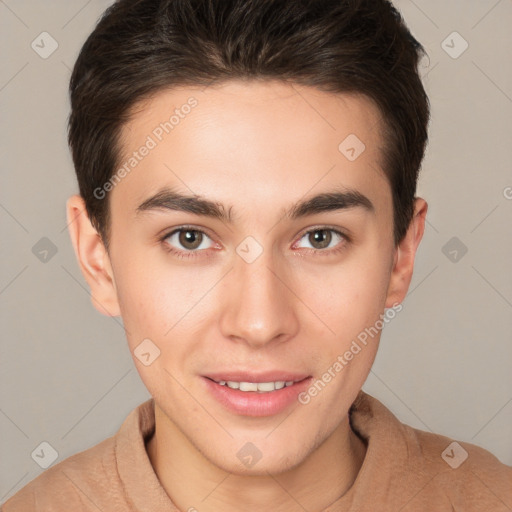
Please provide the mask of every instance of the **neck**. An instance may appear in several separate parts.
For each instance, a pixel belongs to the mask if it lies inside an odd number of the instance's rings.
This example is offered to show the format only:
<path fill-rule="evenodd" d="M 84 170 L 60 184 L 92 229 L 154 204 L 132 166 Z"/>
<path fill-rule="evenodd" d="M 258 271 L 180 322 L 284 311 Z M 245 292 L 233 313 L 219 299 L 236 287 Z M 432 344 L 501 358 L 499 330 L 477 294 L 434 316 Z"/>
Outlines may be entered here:
<path fill-rule="evenodd" d="M 175 505 L 182 511 L 218 512 L 238 512 L 242 502 L 244 511 L 251 512 L 270 510 L 277 512 L 289 512 L 299 510 L 323 510 L 347 492 L 357 476 L 366 452 L 365 445 L 351 429 L 347 416 L 329 437 L 298 465 L 282 473 L 253 476 L 228 473 L 212 463 L 186 438 L 155 404 L 155 433 L 147 443 L 147 452 L 154 469 L 163 487 Z"/>

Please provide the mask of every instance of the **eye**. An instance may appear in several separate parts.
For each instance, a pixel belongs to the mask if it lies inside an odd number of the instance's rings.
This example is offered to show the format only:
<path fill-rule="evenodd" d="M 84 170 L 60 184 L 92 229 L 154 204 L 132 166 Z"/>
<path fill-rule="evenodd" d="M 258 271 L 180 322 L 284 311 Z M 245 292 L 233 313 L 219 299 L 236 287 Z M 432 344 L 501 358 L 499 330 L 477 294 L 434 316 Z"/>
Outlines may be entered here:
<path fill-rule="evenodd" d="M 209 255 L 205 250 L 216 246 L 212 239 L 203 231 L 192 227 L 182 226 L 163 236 L 160 240 L 165 243 L 166 248 L 180 258 L 189 258 L 199 256 L 200 251 L 205 251 L 205 254 Z M 312 229 L 304 233 L 295 247 L 301 247 L 299 244 L 301 240 L 304 240 L 310 245 L 303 247 L 314 252 L 319 252 L 330 254 L 344 249 L 349 240 L 348 236 L 336 229 L 323 227 Z"/>
<path fill-rule="evenodd" d="M 196 251 L 211 248 L 211 246 L 207 244 L 214 242 L 202 231 L 190 228 L 182 227 L 171 232 L 163 238 L 164 241 L 178 251 Z"/>
<path fill-rule="evenodd" d="M 309 248 L 316 250 L 322 250 L 335 247 L 341 242 L 347 241 L 347 238 L 344 234 L 337 230 L 329 228 L 322 228 L 320 229 L 314 229 L 307 232 L 302 236 L 300 240 L 304 239 L 310 244 Z"/>

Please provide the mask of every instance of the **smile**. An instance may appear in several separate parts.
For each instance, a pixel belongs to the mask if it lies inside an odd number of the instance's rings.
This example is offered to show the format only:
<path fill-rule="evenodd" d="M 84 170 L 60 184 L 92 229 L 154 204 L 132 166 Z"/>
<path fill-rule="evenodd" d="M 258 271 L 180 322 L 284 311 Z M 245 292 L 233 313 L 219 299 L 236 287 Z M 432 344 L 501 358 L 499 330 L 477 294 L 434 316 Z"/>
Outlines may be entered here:
<path fill-rule="evenodd" d="M 282 412 L 298 403 L 298 395 L 308 387 L 313 377 L 283 372 L 270 372 L 266 375 L 244 374 L 240 372 L 227 372 L 223 374 L 219 372 L 216 376 L 202 377 L 206 387 L 205 391 L 218 403 L 229 411 L 238 415 L 249 416 L 271 416 Z"/>
<path fill-rule="evenodd" d="M 271 392 L 282 389 L 282 388 L 292 386 L 294 383 L 294 381 L 288 381 L 260 382 L 256 383 L 252 382 L 219 381 L 218 381 L 214 381 L 219 385 L 226 386 L 232 389 L 236 389 L 245 392 L 253 392 L 266 393 Z"/>

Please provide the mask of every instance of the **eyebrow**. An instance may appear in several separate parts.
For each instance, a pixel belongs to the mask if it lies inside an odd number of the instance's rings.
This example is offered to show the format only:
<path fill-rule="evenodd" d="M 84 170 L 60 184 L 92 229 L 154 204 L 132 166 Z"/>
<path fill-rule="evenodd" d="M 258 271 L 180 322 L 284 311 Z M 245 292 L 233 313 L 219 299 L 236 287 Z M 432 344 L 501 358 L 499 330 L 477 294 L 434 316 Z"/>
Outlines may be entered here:
<path fill-rule="evenodd" d="M 226 208 L 223 204 L 199 197 L 200 196 L 184 195 L 167 187 L 147 199 L 136 208 L 137 214 L 147 211 L 156 210 L 167 210 L 187 212 L 200 216 L 204 216 L 217 219 L 229 223 L 233 223 L 232 206 Z M 374 205 L 366 196 L 355 190 L 348 190 L 325 192 L 298 202 L 284 212 L 284 217 L 293 220 L 321 213 L 357 208 L 361 208 L 367 212 L 375 213 Z"/>

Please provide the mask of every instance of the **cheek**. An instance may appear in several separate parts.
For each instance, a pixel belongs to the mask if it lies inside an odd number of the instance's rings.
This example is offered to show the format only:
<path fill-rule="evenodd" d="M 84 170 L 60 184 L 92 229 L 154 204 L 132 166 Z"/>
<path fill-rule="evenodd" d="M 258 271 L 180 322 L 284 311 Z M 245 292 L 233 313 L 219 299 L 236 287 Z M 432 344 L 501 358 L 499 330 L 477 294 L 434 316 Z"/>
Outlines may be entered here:
<path fill-rule="evenodd" d="M 208 304 L 209 297 L 207 291 L 215 280 L 214 270 L 206 267 L 199 269 L 192 265 L 170 264 L 166 254 L 163 252 L 150 259 L 145 255 L 137 257 L 132 256 L 128 262 L 120 258 L 116 262 L 116 284 L 121 313 L 126 330 L 129 344 L 132 349 L 144 338 L 158 340 L 162 349 L 171 343 L 176 347 L 176 337 L 186 326 L 195 325 L 197 318 Z"/>
<path fill-rule="evenodd" d="M 336 265 L 324 268 L 322 272 L 309 273 L 304 270 L 301 288 L 300 296 L 307 297 L 307 305 L 334 331 L 337 338 L 344 340 L 356 335 L 366 327 L 373 325 L 383 311 L 389 279 L 389 266 L 386 259 L 379 255 L 378 251 L 365 251 L 361 249 Z"/>
<path fill-rule="evenodd" d="M 323 336 L 316 337 L 322 342 L 316 348 L 317 353 L 321 353 L 321 361 L 316 366 L 320 372 L 316 376 L 316 380 L 298 401 L 315 411 L 311 416 L 321 416 L 330 411 L 323 423 L 324 432 L 331 432 L 342 419 L 343 412 L 349 408 L 351 402 L 363 385 L 371 369 L 378 347 L 382 325 L 382 315 L 384 308 L 389 272 L 388 264 L 380 251 L 362 251 L 348 259 L 332 270 L 304 284 L 314 291 L 309 293 L 311 309 L 315 309 L 321 319 L 335 334 L 322 330 Z M 323 330 L 323 326 L 319 321 L 314 328 Z"/>
<path fill-rule="evenodd" d="M 119 281 L 118 292 L 120 307 L 129 347 L 137 370 L 144 384 L 153 396 L 159 396 L 163 389 L 176 384 L 172 378 L 177 368 L 186 369 L 187 355 L 194 351 L 195 337 L 192 331 L 186 329 L 194 319 L 195 309 L 191 307 L 191 302 L 197 299 L 187 280 L 181 279 L 181 274 L 177 270 L 165 272 L 146 262 L 140 266 L 133 259 L 128 267 L 119 268 L 118 277 Z"/>
<path fill-rule="evenodd" d="M 179 301 L 178 299 L 183 292 L 179 287 L 177 280 L 157 270 L 156 266 L 144 261 L 140 261 L 135 258 L 128 262 L 119 261 L 116 270 L 116 286 L 121 313 L 130 345 L 137 342 L 140 338 L 161 338 L 169 328 L 169 323 L 172 319 L 172 312 L 176 311 Z"/>

